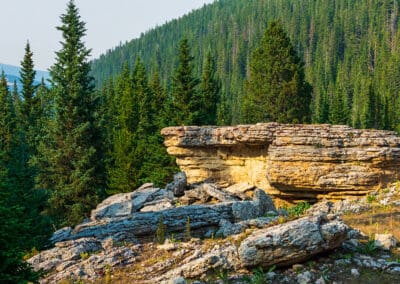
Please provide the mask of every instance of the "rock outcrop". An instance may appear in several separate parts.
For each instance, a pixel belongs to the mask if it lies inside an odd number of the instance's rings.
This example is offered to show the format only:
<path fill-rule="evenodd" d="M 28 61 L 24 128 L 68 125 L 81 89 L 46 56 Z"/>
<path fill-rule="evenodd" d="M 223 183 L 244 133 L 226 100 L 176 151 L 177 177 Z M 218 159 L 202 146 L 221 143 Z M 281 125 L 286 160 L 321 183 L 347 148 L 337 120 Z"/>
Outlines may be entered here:
<path fill-rule="evenodd" d="M 202 236 L 210 230 L 217 231 L 221 220 L 225 220 L 229 222 L 234 223 L 262 216 L 269 212 L 277 212 L 271 198 L 263 190 L 255 189 L 252 201 L 243 201 L 219 189 L 214 185 L 205 183 L 198 186 L 197 191 L 201 190 L 205 195 L 219 199 L 221 203 L 213 204 L 197 204 L 185 206 L 179 206 L 179 200 L 173 196 L 174 191 L 156 188 L 150 184 L 146 184 L 132 193 L 117 194 L 108 198 L 101 203 L 91 212 L 91 220 L 78 225 L 73 229 L 68 227 L 55 232 L 51 239 L 53 243 L 86 238 L 95 238 L 100 241 L 110 237 L 115 241 L 128 241 L 140 243 L 154 240 L 161 220 L 164 227 L 164 233 L 177 235 L 184 234 L 188 224 L 193 235 Z M 156 206 L 157 202 L 168 203 L 157 210 L 149 211 L 149 206 Z M 190 195 L 190 190 L 186 191 Z"/>
<path fill-rule="evenodd" d="M 188 184 L 208 180 L 227 186 L 236 183 L 247 183 L 263 189 L 276 198 L 292 201 L 304 199 L 314 201 L 324 199 L 343 199 L 347 197 L 363 195 L 386 185 L 400 176 L 400 139 L 395 132 L 375 130 L 358 130 L 347 126 L 329 125 L 289 125 L 273 123 L 221 127 L 209 126 L 203 127 L 191 126 L 169 127 L 162 130 L 168 152 L 177 158 L 177 163 L 188 178 Z"/>

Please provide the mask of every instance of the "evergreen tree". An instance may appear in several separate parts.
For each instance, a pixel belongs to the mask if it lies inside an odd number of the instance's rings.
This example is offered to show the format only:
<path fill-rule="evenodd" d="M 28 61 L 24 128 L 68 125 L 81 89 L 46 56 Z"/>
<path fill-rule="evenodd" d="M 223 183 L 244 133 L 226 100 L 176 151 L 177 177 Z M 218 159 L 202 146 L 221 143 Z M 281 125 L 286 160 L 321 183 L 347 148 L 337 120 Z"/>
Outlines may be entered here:
<path fill-rule="evenodd" d="M 193 111 L 192 116 L 192 122 L 197 125 L 215 125 L 217 122 L 217 104 L 219 100 L 220 85 L 219 81 L 216 77 L 215 63 L 210 51 L 208 51 L 203 65 L 203 71 L 199 91 L 196 98 L 192 101 L 192 107 Z"/>
<path fill-rule="evenodd" d="M 70 0 L 67 6 L 67 12 L 60 17 L 62 25 L 56 28 L 61 31 L 63 39 L 61 51 L 56 52 L 56 61 L 50 70 L 52 93 L 54 100 L 54 119 L 49 121 L 48 142 L 42 142 L 41 151 L 43 155 L 40 161 L 41 172 L 38 178 L 39 185 L 51 191 L 48 212 L 59 225 L 73 225 L 82 221 L 97 204 L 103 194 L 104 186 L 104 172 L 102 164 L 101 138 L 97 123 L 95 119 L 97 114 L 99 101 L 93 92 L 93 83 L 92 78 L 89 74 L 90 66 L 88 59 L 90 52 L 84 45 L 82 38 L 86 33 L 85 23 L 81 20 L 74 2 Z"/>
<path fill-rule="evenodd" d="M 159 130 L 167 125 L 168 125 L 168 118 L 169 120 L 168 113 L 169 115 L 168 108 L 170 105 L 168 101 L 167 102 L 168 98 L 166 94 L 166 90 L 162 87 L 158 70 L 158 68 L 156 68 L 149 83 L 149 87 L 152 93 L 152 103 L 151 108 L 153 112 L 159 113 L 156 116 L 156 124 Z"/>
<path fill-rule="evenodd" d="M 20 131 L 18 127 L 13 97 L 8 90 L 6 78 L 3 72 L 0 78 L 0 217 L 2 221 L 0 225 L 0 282 L 17 283 L 28 281 L 37 281 L 38 275 L 32 272 L 27 264 L 22 261 L 22 256 L 25 251 L 30 249 L 34 246 L 40 248 L 47 236 L 49 225 L 43 223 L 44 219 L 39 215 L 38 208 L 41 204 L 38 199 L 29 182 L 31 179 L 26 177 L 25 156 L 23 150 L 24 145 L 21 142 Z"/>
<path fill-rule="evenodd" d="M 277 21 L 273 21 L 268 26 L 260 45 L 253 53 L 250 63 L 250 77 L 246 84 L 246 93 L 243 104 L 243 121 L 248 122 L 275 121 L 283 123 L 296 123 L 309 121 L 309 111 L 311 96 L 311 87 L 305 80 L 303 65 L 288 37 L 282 28 L 281 24 Z"/>
<path fill-rule="evenodd" d="M 129 66 L 125 64 L 122 73 L 118 76 L 115 89 L 115 97 L 111 108 L 116 110 L 111 122 L 114 126 L 112 133 L 112 142 L 111 161 L 107 170 L 109 194 L 132 191 L 137 186 L 137 174 L 135 170 L 134 152 L 136 147 L 135 134 L 138 122 L 138 117 L 137 100 L 133 90 L 133 81 Z"/>
<path fill-rule="evenodd" d="M 36 73 L 34 69 L 34 65 L 32 57 L 33 55 L 32 51 L 31 51 L 29 42 L 27 42 L 25 49 L 25 54 L 23 60 L 21 62 L 20 79 L 21 77 L 22 90 L 21 92 L 23 100 L 22 109 L 22 118 L 25 130 L 27 130 L 29 126 L 33 123 L 34 118 L 32 114 L 32 110 L 34 102 L 34 96 L 35 90 L 34 81 Z M 28 143 L 31 143 L 31 137 L 27 137 Z"/>
<path fill-rule="evenodd" d="M 172 94 L 173 116 L 171 122 L 175 125 L 188 125 L 192 124 L 192 115 L 197 109 L 193 108 L 198 104 L 192 100 L 196 97 L 196 88 L 199 82 L 197 78 L 195 78 L 193 73 L 194 67 L 192 63 L 194 57 L 190 55 L 190 52 L 188 39 L 184 38 L 180 43 L 178 57 L 178 65 L 175 70 L 172 82 Z"/>

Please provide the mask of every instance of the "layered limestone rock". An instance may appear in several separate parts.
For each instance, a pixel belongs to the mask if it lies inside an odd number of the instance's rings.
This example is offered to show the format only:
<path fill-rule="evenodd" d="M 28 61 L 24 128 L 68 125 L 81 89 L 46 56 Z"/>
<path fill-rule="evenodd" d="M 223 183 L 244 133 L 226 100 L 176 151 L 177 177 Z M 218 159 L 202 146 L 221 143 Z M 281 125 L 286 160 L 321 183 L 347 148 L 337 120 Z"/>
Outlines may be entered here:
<path fill-rule="evenodd" d="M 223 127 L 207 126 L 203 127 L 191 126 L 169 127 L 162 130 L 168 152 L 177 158 L 177 163 L 186 174 L 190 183 L 211 180 L 225 186 L 236 183 L 247 183 L 263 189 L 275 197 L 290 201 L 304 199 L 315 201 L 325 198 L 336 199 L 362 195 L 386 185 L 399 177 L 400 171 L 400 139 L 395 132 L 376 130 L 360 130 L 338 125 L 290 125 L 274 123 L 263 123 L 263 124 Z"/>

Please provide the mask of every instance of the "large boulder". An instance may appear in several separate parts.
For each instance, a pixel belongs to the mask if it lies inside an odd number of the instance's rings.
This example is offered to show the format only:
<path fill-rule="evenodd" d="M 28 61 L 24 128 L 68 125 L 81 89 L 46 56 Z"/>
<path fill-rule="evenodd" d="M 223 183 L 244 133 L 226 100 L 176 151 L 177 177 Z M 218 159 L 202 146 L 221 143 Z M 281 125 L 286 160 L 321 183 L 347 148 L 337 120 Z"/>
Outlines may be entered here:
<path fill-rule="evenodd" d="M 277 225 L 273 227 L 256 231 L 242 242 L 239 248 L 239 256 L 242 264 L 246 267 L 262 267 L 267 268 L 273 265 L 282 266 L 286 266 L 304 261 L 319 253 L 330 250 L 340 246 L 347 236 L 348 226 L 334 215 L 320 215 L 318 216 L 307 216 L 281 225 Z"/>

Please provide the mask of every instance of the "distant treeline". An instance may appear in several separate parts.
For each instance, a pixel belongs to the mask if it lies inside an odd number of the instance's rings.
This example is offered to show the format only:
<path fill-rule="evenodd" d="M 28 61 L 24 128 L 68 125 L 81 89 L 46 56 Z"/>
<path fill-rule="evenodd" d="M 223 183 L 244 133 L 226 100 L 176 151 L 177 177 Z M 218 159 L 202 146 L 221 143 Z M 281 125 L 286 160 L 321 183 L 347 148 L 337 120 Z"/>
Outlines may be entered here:
<path fill-rule="evenodd" d="M 198 78 L 202 72 L 202 66 L 207 50 L 211 50 L 216 62 L 216 74 L 221 80 L 221 94 L 229 108 L 229 119 L 223 124 L 235 124 L 243 121 L 241 106 L 244 94 L 244 82 L 249 73 L 249 64 L 252 51 L 258 44 L 267 25 L 271 20 L 279 19 L 305 63 L 306 80 L 313 86 L 313 98 L 310 106 L 312 113 L 312 123 L 323 123 L 346 124 L 361 128 L 400 129 L 400 102 L 399 98 L 400 52 L 398 24 L 399 16 L 399 0 L 247 0 L 220 0 L 188 15 L 151 30 L 139 38 L 111 50 L 92 63 L 92 72 L 99 88 L 107 79 L 120 73 L 124 64 L 134 65 L 135 59 L 139 54 L 147 70 L 151 73 L 158 67 L 162 85 L 170 89 L 172 81 L 171 75 L 177 64 L 176 50 L 181 39 L 187 36 L 194 56 L 194 72 Z"/>

